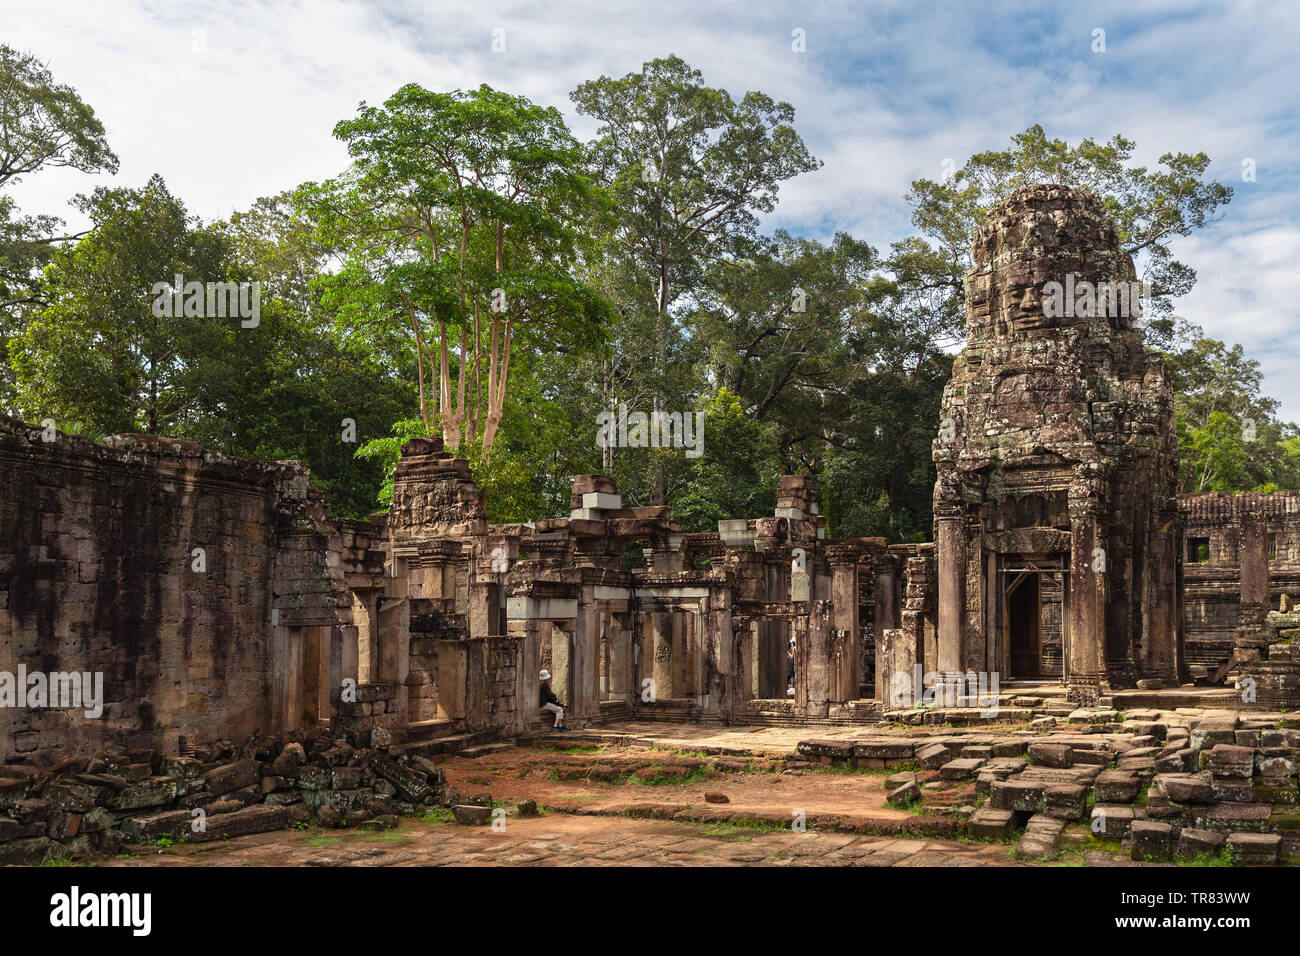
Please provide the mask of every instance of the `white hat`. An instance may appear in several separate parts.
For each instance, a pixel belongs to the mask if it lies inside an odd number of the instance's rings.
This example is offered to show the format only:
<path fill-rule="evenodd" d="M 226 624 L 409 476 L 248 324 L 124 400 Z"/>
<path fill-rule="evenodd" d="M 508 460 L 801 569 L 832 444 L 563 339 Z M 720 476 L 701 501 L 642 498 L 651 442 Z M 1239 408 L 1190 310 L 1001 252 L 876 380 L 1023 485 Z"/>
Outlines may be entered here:
<path fill-rule="evenodd" d="M 551 679 L 551 675 L 549 671 L 545 669 L 540 671 L 539 678 L 542 681 L 547 681 Z"/>

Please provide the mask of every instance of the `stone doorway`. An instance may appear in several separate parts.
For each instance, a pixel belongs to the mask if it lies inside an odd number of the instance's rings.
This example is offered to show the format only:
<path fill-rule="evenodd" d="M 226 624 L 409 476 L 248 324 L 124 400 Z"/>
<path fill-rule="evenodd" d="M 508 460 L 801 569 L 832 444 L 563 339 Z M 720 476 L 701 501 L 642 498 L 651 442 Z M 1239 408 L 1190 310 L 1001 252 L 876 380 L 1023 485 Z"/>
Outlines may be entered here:
<path fill-rule="evenodd" d="M 1035 679 L 1041 676 L 1041 630 L 1040 589 L 1039 574 L 1023 573 L 1008 588 L 1006 599 L 1008 631 L 1010 651 L 1010 679 Z"/>

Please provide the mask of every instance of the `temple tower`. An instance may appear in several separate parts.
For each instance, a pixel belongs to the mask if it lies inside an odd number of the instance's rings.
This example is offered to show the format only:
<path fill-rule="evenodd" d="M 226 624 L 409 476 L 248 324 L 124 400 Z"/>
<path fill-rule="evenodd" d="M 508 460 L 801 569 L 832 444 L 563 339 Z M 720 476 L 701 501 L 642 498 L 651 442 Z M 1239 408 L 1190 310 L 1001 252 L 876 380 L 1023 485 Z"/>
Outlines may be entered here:
<path fill-rule="evenodd" d="M 1092 705 L 1112 688 L 1178 680 L 1183 669 L 1173 396 L 1168 370 L 1160 357 L 1145 351 L 1133 326 L 1142 313 L 1133 261 L 1121 246 L 1119 230 L 1094 196 L 1072 188 L 1040 184 L 1019 190 L 994 206 L 972 238 L 973 266 L 966 279 L 967 341 L 944 393 L 939 434 L 932 447 L 938 473 L 934 494 L 939 598 L 938 670 L 999 673 L 1002 680 L 1064 678 L 1072 701 Z"/>

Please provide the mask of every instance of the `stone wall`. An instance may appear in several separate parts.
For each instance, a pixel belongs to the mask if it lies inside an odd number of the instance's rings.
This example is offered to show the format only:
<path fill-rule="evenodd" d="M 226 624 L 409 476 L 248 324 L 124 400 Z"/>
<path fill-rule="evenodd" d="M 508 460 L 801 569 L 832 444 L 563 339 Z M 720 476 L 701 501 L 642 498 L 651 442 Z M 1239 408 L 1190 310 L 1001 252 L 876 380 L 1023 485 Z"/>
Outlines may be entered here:
<path fill-rule="evenodd" d="M 1262 515 L 1267 529 L 1267 565 L 1270 609 L 1278 610 L 1283 595 L 1300 596 L 1300 491 L 1281 491 L 1271 494 L 1192 494 L 1178 496 L 1183 522 L 1184 576 L 1184 615 L 1188 663 L 1215 669 L 1231 656 L 1238 624 L 1241 597 L 1242 515 L 1256 513 Z"/>
<path fill-rule="evenodd" d="M 213 453 L 189 442 L 145 436 L 118 436 L 104 446 L 0 417 L 0 672 L 102 674 L 103 712 L 88 718 L 82 708 L 0 706 L 0 741 L 11 754 L 45 749 L 84 754 L 111 745 L 152 748 L 175 755 L 186 740 L 240 737 L 274 726 L 272 614 L 301 614 L 315 604 L 331 624 L 347 623 L 334 607 L 342 598 L 340 558 L 313 512 L 324 507 L 308 495 L 308 469 L 297 463 L 257 463 Z"/>

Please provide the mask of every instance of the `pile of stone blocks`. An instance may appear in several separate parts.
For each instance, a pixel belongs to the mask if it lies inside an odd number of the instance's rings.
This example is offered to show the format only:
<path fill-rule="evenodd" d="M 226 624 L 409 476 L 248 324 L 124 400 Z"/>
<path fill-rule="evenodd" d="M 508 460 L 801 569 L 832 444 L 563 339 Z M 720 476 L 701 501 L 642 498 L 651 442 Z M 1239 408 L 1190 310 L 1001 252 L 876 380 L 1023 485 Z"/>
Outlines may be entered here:
<path fill-rule="evenodd" d="M 321 826 L 395 827 L 399 815 L 414 815 L 430 807 L 457 805 L 460 795 L 446 785 L 445 776 L 430 760 L 406 748 L 394 747 L 383 730 L 337 737 L 324 730 L 268 737 L 253 736 L 239 748 L 225 741 L 197 748 L 185 756 L 164 756 L 152 750 L 110 747 L 93 757 L 59 757 L 51 753 L 15 754 L 0 764 L 0 864 L 37 864 L 48 857 L 112 855 L 131 844 L 155 843 L 163 839 L 195 843 L 286 828 L 314 819 Z"/>

